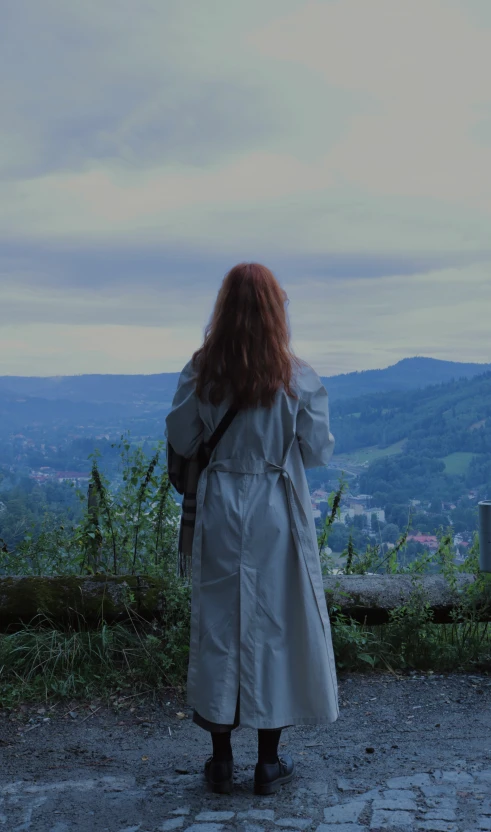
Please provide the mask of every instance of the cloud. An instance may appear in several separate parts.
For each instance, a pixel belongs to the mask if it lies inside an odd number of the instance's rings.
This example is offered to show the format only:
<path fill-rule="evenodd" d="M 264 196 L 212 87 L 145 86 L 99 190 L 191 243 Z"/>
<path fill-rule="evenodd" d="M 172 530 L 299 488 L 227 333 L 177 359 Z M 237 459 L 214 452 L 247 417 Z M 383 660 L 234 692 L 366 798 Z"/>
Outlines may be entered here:
<path fill-rule="evenodd" d="M 205 8 L 194 0 L 186 2 L 145 0 L 137 3 L 115 0 L 67 4 L 62 0 L 47 0 L 41 5 L 34 0 L 20 0 L 9 7 L 1 41 L 0 67 L 4 81 L 0 95 L 7 147 L 3 161 L 4 175 L 38 176 L 51 171 L 80 171 L 95 163 L 116 161 L 124 167 L 139 170 L 168 162 L 200 167 L 260 145 L 270 135 L 273 140 L 287 127 L 283 106 L 259 72 L 247 66 L 247 55 L 241 56 L 241 32 L 233 30 L 243 15 L 226 13 L 225 5 L 211 1 Z M 15 137 L 29 134 L 31 146 L 18 146 L 18 159 L 14 159 Z M 253 0 L 250 11 L 259 19 L 259 2 Z M 232 34 L 236 44 L 228 43 Z"/>
<path fill-rule="evenodd" d="M 229 0 L 155 0 L 67 3 L 63 0 L 18 0 L 6 10 L 0 36 L 1 107 L 0 158 L 0 319 L 4 373 L 31 364 L 43 373 L 91 367 L 158 367 L 162 353 L 173 370 L 198 343 L 222 276 L 236 261 L 259 260 L 272 267 L 296 301 L 295 336 L 304 353 L 325 373 L 380 365 L 415 352 L 485 360 L 491 346 L 483 318 L 489 277 L 491 193 L 491 7 L 488 0 L 323 0 Z"/>
<path fill-rule="evenodd" d="M 236 4 L 160 4 L 146 0 L 137 9 L 132 3 L 68 5 L 50 0 L 51 16 L 34 3 L 18 3 L 11 12 L 10 37 L 3 58 L 17 69 L 2 102 L 15 125 L 20 118 L 20 157 L 27 155 L 25 134 L 32 127 L 36 172 L 7 180 L 0 230 L 4 237 L 72 240 L 170 242 L 210 247 L 217 253 L 243 246 L 245 239 L 270 252 L 282 245 L 293 251 L 339 249 L 375 251 L 385 244 L 396 249 L 478 248 L 486 245 L 491 199 L 491 168 L 485 136 L 490 103 L 491 30 L 476 20 L 463 3 L 423 0 L 394 4 L 389 0 L 329 2 L 286 2 L 252 3 L 246 13 Z M 13 53 L 25 31 L 26 6 L 33 18 L 24 49 Z M 10 168 L 14 142 L 7 129 L 7 156 Z"/>
<path fill-rule="evenodd" d="M 385 366 L 410 355 L 425 355 L 452 360 L 484 362 L 489 360 L 490 347 L 489 312 L 491 305 L 491 284 L 487 265 L 477 264 L 460 268 L 447 268 L 408 277 L 403 274 L 381 277 L 324 278 L 308 274 L 283 281 L 291 301 L 290 312 L 294 348 L 321 373 L 326 375 Z M 199 345 L 215 298 L 215 288 L 209 286 L 200 294 L 189 293 L 185 302 L 179 289 L 166 287 L 159 292 L 135 284 L 121 292 L 110 286 L 99 292 L 73 287 L 68 295 L 61 286 L 45 291 L 12 286 L 0 293 L 0 374 L 68 374 L 88 372 L 159 372 L 180 370 Z"/>
<path fill-rule="evenodd" d="M 181 370 L 184 363 L 181 356 L 188 355 L 191 344 L 196 343 L 199 347 L 199 336 L 196 329 L 187 324 L 179 327 L 155 328 L 144 326 L 86 325 L 80 326 L 32 324 L 19 326 L 3 326 L 0 332 L 0 375 L 71 375 L 83 373 L 148 373 Z"/>
<path fill-rule="evenodd" d="M 331 374 L 358 369 L 373 369 L 386 366 L 408 356 L 425 355 L 448 360 L 488 362 L 491 346 L 489 311 L 491 307 L 491 283 L 488 266 L 476 265 L 463 268 L 447 268 L 425 274 L 413 275 L 410 280 L 404 277 L 343 280 L 330 282 L 313 279 L 287 287 L 291 303 L 294 341 L 298 352 L 302 354 L 324 373 Z"/>

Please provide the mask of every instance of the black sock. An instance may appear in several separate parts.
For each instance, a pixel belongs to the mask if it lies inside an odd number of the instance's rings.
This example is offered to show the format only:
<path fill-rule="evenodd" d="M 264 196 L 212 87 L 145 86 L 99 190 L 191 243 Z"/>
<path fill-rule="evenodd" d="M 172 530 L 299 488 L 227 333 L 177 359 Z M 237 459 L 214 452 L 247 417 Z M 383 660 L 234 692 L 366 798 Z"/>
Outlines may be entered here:
<path fill-rule="evenodd" d="M 227 732 L 212 732 L 211 734 L 213 746 L 213 759 L 218 762 L 233 760 L 233 757 L 231 743 L 231 731 Z"/>
<path fill-rule="evenodd" d="M 258 729 L 258 762 L 273 764 L 278 761 L 278 747 L 281 733 L 281 729 L 270 730 Z"/>

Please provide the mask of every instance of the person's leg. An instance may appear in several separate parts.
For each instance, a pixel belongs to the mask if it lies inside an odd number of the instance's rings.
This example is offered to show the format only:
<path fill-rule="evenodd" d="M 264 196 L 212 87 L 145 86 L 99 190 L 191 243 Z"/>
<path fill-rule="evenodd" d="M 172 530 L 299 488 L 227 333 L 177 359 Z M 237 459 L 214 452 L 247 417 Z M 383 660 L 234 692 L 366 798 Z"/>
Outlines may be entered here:
<path fill-rule="evenodd" d="M 278 747 L 282 729 L 258 729 L 258 761 L 255 768 L 254 783 L 254 790 L 256 794 L 271 794 L 279 789 L 281 785 L 288 783 L 292 780 L 295 770 L 295 765 L 289 754 L 283 754 L 279 758 L 278 753 Z"/>
<path fill-rule="evenodd" d="M 267 729 L 258 729 L 258 763 L 274 764 L 278 762 L 278 747 L 282 728 L 273 730 Z"/>
<path fill-rule="evenodd" d="M 213 747 L 213 760 L 217 762 L 231 761 L 233 757 L 231 742 L 231 731 L 223 732 L 211 732 L 211 735 Z"/>

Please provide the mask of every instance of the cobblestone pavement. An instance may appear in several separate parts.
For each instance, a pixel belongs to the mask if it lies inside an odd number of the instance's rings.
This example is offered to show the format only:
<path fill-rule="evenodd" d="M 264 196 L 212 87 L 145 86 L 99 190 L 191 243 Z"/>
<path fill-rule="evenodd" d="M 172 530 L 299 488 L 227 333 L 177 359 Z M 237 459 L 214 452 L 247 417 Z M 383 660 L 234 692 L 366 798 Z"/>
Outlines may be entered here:
<path fill-rule="evenodd" d="M 340 780 L 335 790 L 329 789 L 322 795 L 305 788 L 285 787 L 280 795 L 251 800 L 244 795 L 238 807 L 235 798 L 222 796 L 197 807 L 185 803 L 185 791 L 175 808 L 155 813 L 154 819 L 127 825 L 122 818 L 107 826 L 107 816 L 112 802 L 116 814 L 124 817 L 125 806 L 141 807 L 144 802 L 156 800 L 155 787 L 165 790 L 165 778 L 138 786 L 133 778 L 102 777 L 31 784 L 20 781 L 5 784 L 0 790 L 0 823 L 11 832 L 40 829 L 56 832 L 71 832 L 75 830 L 116 830 L 120 832 L 169 832 L 176 829 L 185 832 L 226 832 L 233 830 L 248 832 L 264 832 L 275 829 L 314 830 L 318 832 L 375 832 L 382 830 L 425 830 L 429 832 L 473 832 L 491 830 L 491 769 L 463 768 L 438 770 L 388 778 L 377 787 L 362 792 L 360 782 Z M 70 793 L 70 811 L 57 809 L 59 798 Z M 104 817 L 103 825 L 97 824 L 99 811 Z M 284 801 L 284 790 L 292 792 L 288 801 Z M 63 815 L 63 819 L 56 820 L 56 815 Z"/>
<path fill-rule="evenodd" d="M 209 736 L 184 717 L 176 701 L 153 707 L 143 705 L 122 717 L 122 712 L 78 715 L 60 712 L 58 720 L 43 713 L 16 722 L 11 713 L 0 724 L 0 828 L 13 832 L 164 832 L 175 829 L 184 832 L 267 832 L 284 829 L 318 832 L 374 832 L 384 830 L 426 830 L 430 832 L 484 832 L 491 829 L 491 686 L 489 677 L 470 676 L 393 678 L 359 676 L 340 680 L 341 718 L 332 726 L 313 729 L 299 728 L 284 731 L 281 748 L 292 754 L 298 768 L 295 780 L 270 797 L 253 796 L 252 788 L 255 757 L 255 733 L 244 729 L 234 734 L 235 776 L 234 794 L 226 796 L 210 794 L 203 778 L 203 764 L 209 753 Z"/>

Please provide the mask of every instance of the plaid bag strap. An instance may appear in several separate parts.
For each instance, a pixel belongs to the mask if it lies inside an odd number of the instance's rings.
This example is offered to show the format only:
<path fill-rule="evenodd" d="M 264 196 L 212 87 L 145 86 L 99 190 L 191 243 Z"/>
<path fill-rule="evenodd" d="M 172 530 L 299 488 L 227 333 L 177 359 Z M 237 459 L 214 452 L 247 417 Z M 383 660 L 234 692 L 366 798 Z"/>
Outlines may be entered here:
<path fill-rule="evenodd" d="M 170 482 L 179 494 L 183 494 L 185 489 L 188 460 L 177 453 L 169 442 L 167 440 L 167 471 Z"/>

